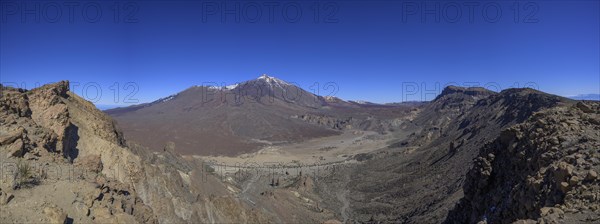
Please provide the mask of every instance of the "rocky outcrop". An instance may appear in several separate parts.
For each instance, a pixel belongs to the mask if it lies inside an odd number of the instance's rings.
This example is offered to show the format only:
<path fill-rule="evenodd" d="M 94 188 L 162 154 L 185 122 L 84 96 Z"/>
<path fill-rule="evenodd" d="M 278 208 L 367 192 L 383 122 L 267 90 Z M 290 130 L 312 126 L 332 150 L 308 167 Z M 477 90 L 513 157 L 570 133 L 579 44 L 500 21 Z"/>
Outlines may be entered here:
<path fill-rule="evenodd" d="M 483 98 L 493 94 L 493 92 L 484 88 L 478 87 L 467 87 L 451 86 L 447 86 L 442 90 L 441 94 L 437 96 L 434 100 L 438 100 L 446 96 L 454 94 L 462 94 L 474 97 Z"/>
<path fill-rule="evenodd" d="M 521 123 L 537 112 L 556 107 L 567 107 L 575 103 L 564 98 L 529 89 L 510 89 L 497 93 L 485 90 L 449 87 L 437 99 L 423 106 L 419 113 L 403 131 L 407 136 L 389 145 L 388 149 L 382 150 L 364 163 L 349 171 L 351 181 L 345 188 L 349 189 L 351 217 L 358 222 L 391 223 L 439 223 L 446 219 L 448 212 L 463 196 L 463 187 L 466 175 L 477 157 L 481 148 L 501 135 L 502 130 Z"/>
<path fill-rule="evenodd" d="M 301 120 L 308 123 L 325 127 L 339 131 L 351 130 L 372 131 L 378 132 L 384 134 L 401 128 L 410 118 L 404 116 L 392 118 L 383 118 L 374 116 L 348 117 L 332 116 L 321 114 L 304 114 L 300 115 L 292 115 L 291 118 Z"/>
<path fill-rule="evenodd" d="M 152 208 L 145 204 L 142 199 L 137 196 L 136 192 L 125 184 L 118 182 L 99 176 L 96 180 L 95 188 L 88 193 L 83 205 L 89 209 L 84 212 L 86 213 L 99 223 L 123 223 L 122 219 L 132 220 L 124 223 L 158 223 L 158 219 L 154 213 Z"/>
<path fill-rule="evenodd" d="M 294 115 L 290 118 L 299 119 L 309 123 L 318 125 L 325 126 L 325 127 L 337 130 L 345 130 L 352 129 L 353 127 L 354 119 L 351 117 L 343 119 L 328 116 L 322 115 L 306 114 L 302 114 L 304 115 Z"/>
<path fill-rule="evenodd" d="M 21 157 L 24 153 L 24 143 L 28 141 L 25 129 L 20 126 L 18 129 L 0 137 L 0 147 L 6 151 L 6 158 L 15 157 Z"/>
<path fill-rule="evenodd" d="M 12 191 L 0 193 L 0 199 L 11 203 L 9 208 L 0 203 L 0 222 L 33 222 L 51 222 L 61 223 L 70 218 L 86 223 L 179 223 L 252 221 L 252 217 L 267 221 L 267 216 L 258 211 L 250 211 L 240 202 L 232 199 L 223 207 L 216 203 L 231 197 L 217 178 L 203 176 L 204 165 L 187 162 L 175 151 L 172 145 L 165 152 L 153 153 L 146 149 L 128 145 L 112 119 L 97 109 L 94 105 L 69 91 L 69 83 L 64 81 L 31 90 L 26 90 L 3 87 L 0 103 L 0 152 L 5 156 L 0 157 L 1 168 L 16 173 L 25 172 L 36 180 L 28 186 L 33 198 L 18 189 L 13 190 L 14 182 L 11 178 L 1 178 L 0 187 Z M 211 181 L 213 191 L 201 188 L 207 179 Z M 216 195 L 225 199 L 211 201 L 209 195 Z M 10 164 L 28 164 L 22 169 Z M 226 215 L 225 209 L 237 212 L 233 215 Z M 31 218 L 26 213 L 34 214 Z M 48 206 L 40 208 L 39 204 Z"/>
<path fill-rule="evenodd" d="M 491 223 L 508 223 L 519 221 L 546 223 L 562 223 L 599 222 L 600 187 L 597 173 L 600 171 L 600 117 L 600 103 L 585 104 L 580 102 L 574 106 L 552 108 L 535 114 L 524 123 L 505 130 L 498 138 L 481 149 L 473 167 L 468 173 L 464 188 L 464 197 L 448 216 L 447 223 L 473 223 L 481 221 Z"/>
<path fill-rule="evenodd" d="M 22 117 L 30 117 L 31 111 L 29 108 L 29 104 L 27 95 L 23 94 L 26 91 L 22 89 L 17 89 L 0 85 L 0 98 L 3 100 L 0 100 L 0 110 L 9 112 L 6 114 L 14 114 L 13 117 L 19 116 Z M 6 122 L 13 122 L 13 120 L 9 120 Z"/>
<path fill-rule="evenodd" d="M 50 148 L 54 148 L 55 151 L 63 154 L 65 158 L 72 160 L 77 155 L 74 155 L 75 145 L 75 138 L 74 128 L 70 122 L 68 107 L 64 100 L 69 97 L 67 94 L 69 87 L 69 83 L 65 81 L 58 83 L 44 86 L 33 91 L 26 92 L 29 101 L 28 103 L 31 110 L 31 117 L 33 122 L 42 127 L 50 131 L 55 135 L 52 140 L 57 144 L 54 147 L 50 146 Z"/>
<path fill-rule="evenodd" d="M 16 146 L 9 147 L 14 151 L 13 155 L 18 157 L 23 156 L 26 152 L 30 152 L 40 158 L 42 154 L 51 153 L 58 153 L 63 157 L 71 161 L 77 158 L 79 151 L 77 144 L 79 136 L 79 126 L 74 124 L 73 113 L 71 109 L 83 106 L 93 108 L 94 106 L 69 92 L 69 83 L 65 81 L 47 85 L 31 91 L 3 87 L 3 93 L 0 103 L 1 112 L 0 119 L 3 125 L 0 133 L 7 132 L 12 134 L 6 135 L 1 145 L 5 145 L 12 141 Z M 103 130 L 110 129 L 110 126 L 106 128 L 98 128 L 95 130 Z"/>

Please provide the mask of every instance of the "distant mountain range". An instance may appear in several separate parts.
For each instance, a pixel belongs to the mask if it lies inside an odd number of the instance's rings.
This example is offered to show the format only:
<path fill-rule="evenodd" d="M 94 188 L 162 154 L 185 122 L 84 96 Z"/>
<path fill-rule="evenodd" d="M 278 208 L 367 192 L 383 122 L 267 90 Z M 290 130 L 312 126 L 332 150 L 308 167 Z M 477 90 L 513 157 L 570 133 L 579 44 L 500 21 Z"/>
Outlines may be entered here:
<path fill-rule="evenodd" d="M 381 105 L 396 106 L 400 105 L 421 104 L 426 101 L 408 101 L 400 102 L 380 103 L 376 103 L 363 100 L 351 100 L 345 101 L 337 97 L 331 96 L 322 97 L 327 101 L 332 102 L 344 102 L 352 104 L 367 105 Z M 576 100 L 591 100 L 600 101 L 600 94 L 580 94 L 573 96 L 565 96 L 568 98 Z M 127 107 L 130 105 L 123 105 L 101 104 L 96 104 L 97 108 L 104 111 L 123 107 Z M 208 87 L 212 89 L 225 90 L 230 90 L 234 89 L 240 84 L 231 85 L 222 87 Z M 167 97 L 157 100 L 157 101 L 169 99 L 167 98 L 174 96 L 174 95 Z"/>
<path fill-rule="evenodd" d="M 591 100 L 600 101 L 600 94 L 580 94 L 578 95 L 569 97 L 569 98 L 577 100 Z"/>
<path fill-rule="evenodd" d="M 104 111 L 117 120 L 129 139 L 142 143 L 154 150 L 161 150 L 167 142 L 174 141 L 183 154 L 214 155 L 236 155 L 257 151 L 264 146 L 300 142 L 310 139 L 341 134 L 343 130 L 350 129 L 370 130 L 385 133 L 398 128 L 395 120 L 428 103 L 424 102 L 411 102 L 380 104 L 363 101 L 346 101 L 337 97 L 316 95 L 283 80 L 265 74 L 255 79 L 224 87 L 208 86 L 193 86 L 179 93 L 159 99 L 153 102 L 119 108 L 111 109 Z M 493 93 L 482 88 L 471 88 L 465 89 L 453 86 L 444 89 L 438 98 L 458 91 L 468 95 L 478 96 Z M 572 99 L 599 99 L 599 94 L 578 95 Z"/>
<path fill-rule="evenodd" d="M 385 131 L 387 123 L 383 120 L 391 119 L 399 114 L 408 113 L 413 104 L 409 106 L 403 104 L 385 105 L 347 101 L 334 97 L 324 97 L 313 94 L 287 82 L 267 75 L 262 75 L 256 79 L 225 87 L 201 86 L 193 86 L 179 93 L 149 103 L 107 110 L 105 112 L 115 118 L 131 140 L 143 143 L 155 150 L 159 150 L 169 141 L 174 141 L 182 152 L 190 154 L 211 155 L 233 155 L 255 151 L 267 145 L 296 142 L 314 138 L 340 134 L 342 130 L 349 126 L 359 126 L 366 130 Z"/>

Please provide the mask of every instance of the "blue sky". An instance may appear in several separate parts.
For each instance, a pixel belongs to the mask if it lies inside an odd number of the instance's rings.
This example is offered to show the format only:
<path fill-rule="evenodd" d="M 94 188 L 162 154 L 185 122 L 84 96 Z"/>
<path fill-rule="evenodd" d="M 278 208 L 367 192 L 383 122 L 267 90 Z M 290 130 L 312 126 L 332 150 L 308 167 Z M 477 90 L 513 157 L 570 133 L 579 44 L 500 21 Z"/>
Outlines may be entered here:
<path fill-rule="evenodd" d="M 278 6 L 269 6 L 275 1 L 141 1 L 128 5 L 124 2 L 118 4 L 118 14 L 114 10 L 114 1 L 99 1 L 72 6 L 59 1 L 39 1 L 27 2 L 2 0 L 0 19 L 0 83 L 28 88 L 60 80 L 71 80 L 74 92 L 98 104 L 127 104 L 150 101 L 176 93 L 188 87 L 207 83 L 230 84 L 255 78 L 264 73 L 298 84 L 302 88 L 313 91 L 318 86 L 320 95 L 330 95 L 324 84 L 334 82 L 339 89 L 334 95 L 344 99 L 383 102 L 430 99 L 447 84 L 484 86 L 496 90 L 513 87 L 534 87 L 547 92 L 565 96 L 600 93 L 600 6 L 598 1 L 528 1 L 520 1 L 517 8 L 514 1 L 485 1 L 470 7 L 471 1 L 430 1 L 427 5 L 414 1 L 333 1 L 329 2 L 303 1 L 276 2 Z M 223 10 L 223 2 L 229 11 Z M 303 13 L 296 14 L 298 7 Z"/>

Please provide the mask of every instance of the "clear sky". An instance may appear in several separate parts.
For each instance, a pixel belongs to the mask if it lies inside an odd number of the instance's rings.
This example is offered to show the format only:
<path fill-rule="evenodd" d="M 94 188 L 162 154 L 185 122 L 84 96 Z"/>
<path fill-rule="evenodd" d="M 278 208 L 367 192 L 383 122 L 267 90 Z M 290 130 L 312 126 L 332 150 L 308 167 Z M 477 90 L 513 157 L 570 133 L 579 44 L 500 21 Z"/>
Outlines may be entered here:
<path fill-rule="evenodd" d="M 209 83 L 230 84 L 255 78 L 265 73 L 296 84 L 314 93 L 318 82 L 319 94 L 329 95 L 331 89 L 323 89 L 326 83 L 333 82 L 339 89 L 334 95 L 344 99 L 378 102 L 431 99 L 447 84 L 484 86 L 494 90 L 527 86 L 563 96 L 600 93 L 600 6 L 598 1 L 518 1 L 486 1 L 475 4 L 471 1 L 429 1 L 426 6 L 417 1 L 184 1 L 140 1 L 115 5 L 113 1 L 91 1 L 74 4 L 57 1 L 39 1 L 27 2 L 2 0 L 0 7 L 0 80 L 3 84 L 31 88 L 35 85 L 69 79 L 74 92 L 98 104 L 124 104 L 150 101 L 176 93 L 191 86 Z"/>

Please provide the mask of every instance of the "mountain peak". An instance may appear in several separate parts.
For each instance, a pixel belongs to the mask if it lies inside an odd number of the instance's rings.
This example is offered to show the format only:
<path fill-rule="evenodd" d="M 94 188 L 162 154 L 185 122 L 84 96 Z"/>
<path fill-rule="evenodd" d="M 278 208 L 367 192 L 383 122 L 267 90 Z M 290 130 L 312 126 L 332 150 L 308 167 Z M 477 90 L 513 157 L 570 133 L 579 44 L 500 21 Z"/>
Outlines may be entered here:
<path fill-rule="evenodd" d="M 436 96 L 436 100 L 444 96 L 452 94 L 459 93 L 476 97 L 479 96 L 487 96 L 493 94 L 494 92 L 484 88 L 480 87 L 464 87 L 454 86 L 450 85 L 443 89 L 443 90 L 440 95 Z"/>
<path fill-rule="evenodd" d="M 270 84 L 275 84 L 279 86 L 284 85 L 290 85 L 290 84 L 280 79 L 270 76 L 266 75 L 268 74 L 264 74 L 257 78 L 257 80 L 263 81 Z"/>

